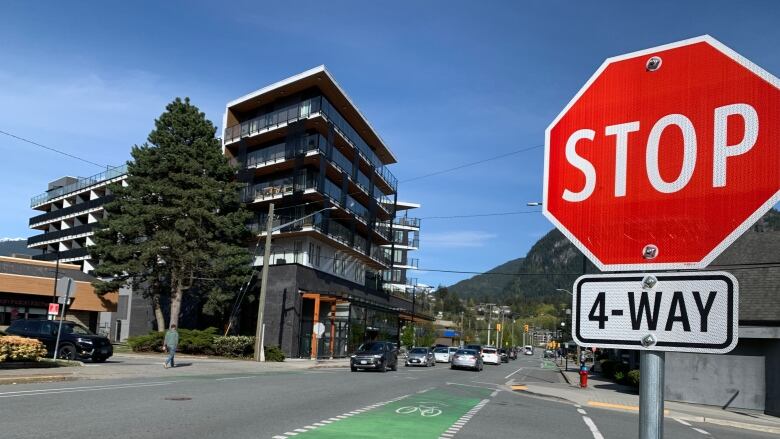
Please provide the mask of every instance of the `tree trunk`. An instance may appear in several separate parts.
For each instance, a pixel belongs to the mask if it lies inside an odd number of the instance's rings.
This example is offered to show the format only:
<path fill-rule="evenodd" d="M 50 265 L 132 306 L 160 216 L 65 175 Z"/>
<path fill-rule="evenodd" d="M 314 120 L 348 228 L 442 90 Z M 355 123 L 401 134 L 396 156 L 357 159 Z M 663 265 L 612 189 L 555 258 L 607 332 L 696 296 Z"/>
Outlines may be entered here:
<path fill-rule="evenodd" d="M 171 277 L 171 289 L 172 293 L 171 297 L 170 316 L 170 324 L 178 326 L 178 321 L 180 313 L 183 294 L 184 289 L 178 277 L 172 274 Z"/>
<path fill-rule="evenodd" d="M 157 330 L 160 332 L 164 332 L 166 329 L 165 320 L 160 303 L 160 295 L 156 293 L 152 296 L 152 300 L 153 308 L 157 324 Z"/>

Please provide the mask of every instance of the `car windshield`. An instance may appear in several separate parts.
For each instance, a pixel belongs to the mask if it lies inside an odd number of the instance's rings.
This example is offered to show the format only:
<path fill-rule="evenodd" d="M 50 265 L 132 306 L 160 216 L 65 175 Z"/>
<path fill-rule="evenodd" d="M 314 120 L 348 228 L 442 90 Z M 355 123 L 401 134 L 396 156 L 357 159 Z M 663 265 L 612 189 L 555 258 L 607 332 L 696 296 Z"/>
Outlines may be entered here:
<path fill-rule="evenodd" d="M 63 323 L 62 330 L 63 334 L 91 335 L 95 335 L 86 328 L 80 325 L 72 323 Z"/>
<path fill-rule="evenodd" d="M 412 354 L 426 354 L 428 351 L 428 349 L 426 348 L 414 348 L 409 352 Z"/>
<path fill-rule="evenodd" d="M 436 348 L 434 351 L 434 353 L 448 353 L 449 351 L 449 349 L 447 348 Z"/>
<path fill-rule="evenodd" d="M 384 344 L 382 343 L 368 343 L 360 347 L 359 351 L 375 352 L 379 352 L 383 351 Z"/>
<path fill-rule="evenodd" d="M 476 355 L 477 352 L 475 350 L 467 349 L 461 349 L 456 352 L 456 355 Z"/>

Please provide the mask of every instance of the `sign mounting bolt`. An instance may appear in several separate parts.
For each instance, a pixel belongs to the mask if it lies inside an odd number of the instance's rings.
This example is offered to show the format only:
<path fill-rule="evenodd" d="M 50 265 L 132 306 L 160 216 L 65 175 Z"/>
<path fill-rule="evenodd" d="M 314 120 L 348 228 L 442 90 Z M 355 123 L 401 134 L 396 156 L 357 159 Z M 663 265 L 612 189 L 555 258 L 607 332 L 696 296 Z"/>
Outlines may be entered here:
<path fill-rule="evenodd" d="M 652 56 L 654 57 L 649 58 L 646 63 L 646 71 L 651 72 L 657 71 L 661 67 L 662 63 L 662 59 L 661 58 L 657 56 Z"/>
<path fill-rule="evenodd" d="M 655 338 L 652 334 L 648 334 L 641 339 L 641 343 L 643 347 L 649 347 L 655 344 L 656 340 Z"/>
<path fill-rule="evenodd" d="M 645 289 L 651 289 L 656 285 L 658 281 L 656 277 L 652 275 L 649 275 L 644 277 L 642 281 L 642 287 Z"/>
<path fill-rule="evenodd" d="M 657 245 L 649 244 L 644 247 L 643 252 L 643 257 L 646 259 L 654 259 L 657 257 L 658 253 L 658 249 Z"/>

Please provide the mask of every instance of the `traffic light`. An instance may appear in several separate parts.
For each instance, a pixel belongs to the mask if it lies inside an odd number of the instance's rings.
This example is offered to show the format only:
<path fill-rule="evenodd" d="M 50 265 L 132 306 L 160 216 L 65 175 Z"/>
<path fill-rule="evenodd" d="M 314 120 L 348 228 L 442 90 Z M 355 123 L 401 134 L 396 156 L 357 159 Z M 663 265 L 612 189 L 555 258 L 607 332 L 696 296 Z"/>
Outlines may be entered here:
<path fill-rule="evenodd" d="M 528 324 L 524 324 L 524 333 L 528 333 L 529 331 L 529 326 Z"/>

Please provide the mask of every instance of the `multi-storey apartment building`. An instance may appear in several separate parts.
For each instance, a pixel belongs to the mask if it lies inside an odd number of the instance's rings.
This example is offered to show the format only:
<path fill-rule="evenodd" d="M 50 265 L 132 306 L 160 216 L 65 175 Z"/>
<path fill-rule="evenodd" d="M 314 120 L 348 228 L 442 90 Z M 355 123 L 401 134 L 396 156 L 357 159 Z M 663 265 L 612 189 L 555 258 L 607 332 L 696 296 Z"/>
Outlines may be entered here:
<path fill-rule="evenodd" d="M 278 344 L 287 355 L 304 357 L 343 356 L 365 341 L 373 339 L 398 339 L 401 319 L 411 319 L 411 302 L 383 291 L 382 272 L 393 269 L 394 243 L 394 219 L 397 207 L 397 181 L 387 166 L 397 161 L 381 138 L 323 65 L 261 89 L 228 103 L 223 122 L 223 152 L 240 167 L 239 180 L 247 184 L 241 196 L 255 215 L 250 227 L 259 239 L 265 236 L 269 205 L 274 203 L 273 236 L 266 303 L 266 344 Z M 320 338 L 312 336 L 321 322 L 326 329 Z M 255 265 L 263 265 L 262 252 L 256 252 Z"/>
<path fill-rule="evenodd" d="M 86 178 L 65 176 L 49 183 L 47 191 L 32 198 L 30 206 L 39 213 L 29 219 L 29 228 L 42 232 L 27 239 L 28 248 L 40 250 L 42 252 L 33 256 L 34 260 L 54 262 L 52 276 L 57 272 L 88 283 L 91 277 L 87 275 L 74 278 L 73 271 L 74 265 L 84 273 L 90 273 L 94 267 L 94 262 L 90 257 L 87 247 L 93 243 L 94 227 L 105 216 L 104 205 L 114 198 L 107 185 L 126 179 L 126 166 L 119 166 Z M 85 316 L 71 315 L 77 320 L 89 326 L 93 330 L 109 334 L 111 325 L 113 309 L 93 309 Z M 84 294 L 93 295 L 91 288 L 84 286 Z"/>
<path fill-rule="evenodd" d="M 104 205 L 114 198 L 108 187 L 110 183 L 126 180 L 126 166 L 123 165 L 86 178 L 81 178 L 66 176 L 49 183 L 47 191 L 31 198 L 31 208 L 42 212 L 29 219 L 29 228 L 43 232 L 28 238 L 28 247 L 42 250 L 41 254 L 33 256 L 33 260 L 58 261 L 79 265 L 84 272 L 88 273 L 95 267 L 86 248 L 91 245 L 95 224 L 105 216 Z"/>

